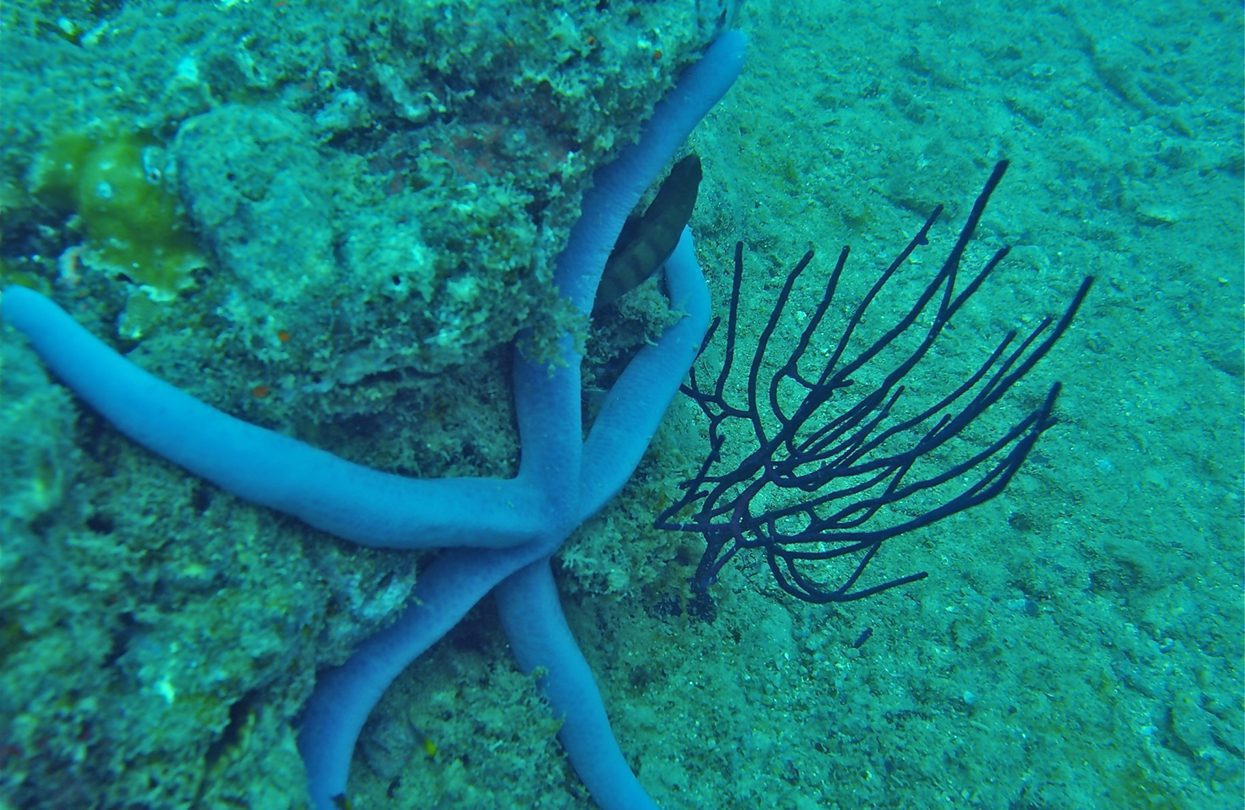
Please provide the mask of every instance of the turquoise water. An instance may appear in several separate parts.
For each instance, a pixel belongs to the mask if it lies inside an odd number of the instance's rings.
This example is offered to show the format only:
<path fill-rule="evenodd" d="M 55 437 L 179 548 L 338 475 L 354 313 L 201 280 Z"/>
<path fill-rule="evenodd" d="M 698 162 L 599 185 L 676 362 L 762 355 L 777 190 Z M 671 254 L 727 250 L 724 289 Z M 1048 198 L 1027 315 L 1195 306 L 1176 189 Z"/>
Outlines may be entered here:
<path fill-rule="evenodd" d="M 695 407 L 679 400 L 630 488 L 562 550 L 559 576 L 568 618 L 595 671 L 624 753 L 662 807 L 1242 807 L 1242 130 L 1242 20 L 1238 5 L 942 5 L 749 2 L 737 21 L 752 40 L 745 75 L 692 138 L 706 171 L 692 228 L 719 307 L 725 299 L 735 240 L 747 247 L 746 315 L 764 319 L 787 268 L 811 246 L 824 273 L 843 243 L 853 246 L 843 292 L 859 294 L 940 202 L 948 207 L 901 293 L 936 268 L 996 159 L 1011 159 L 966 266 L 1011 243 L 1011 256 L 960 316 L 930 366 L 907 381 L 914 397 L 948 388 L 1006 332 L 1061 309 L 1087 273 L 1098 280 L 1074 327 L 1019 391 L 998 424 L 1036 406 L 1052 380 L 1063 384 L 1055 425 L 1002 497 L 886 545 L 870 576 L 928 571 L 928 579 L 854 604 L 820 608 L 781 594 L 757 559 L 742 556 L 713 587 L 718 619 L 708 624 L 683 610 L 700 541 L 650 525 L 705 451 Z M 507 473 L 519 452 L 509 426 L 505 349 L 527 312 L 548 303 L 542 280 L 591 168 L 635 128 L 679 61 L 707 33 L 691 14 L 659 4 L 569 3 L 524 13 L 499 3 L 252 3 L 16 4 L 0 12 L 5 136 L 0 162 L 0 258 L 5 279 L 40 285 L 138 362 L 227 410 L 376 466 L 426 476 Z M 305 799 L 292 725 L 314 675 L 386 621 L 418 576 L 412 556 L 357 549 L 229 497 L 132 447 L 52 382 L 15 331 L 0 332 L 0 457 L 10 474 L 0 506 L 0 800 L 14 807 L 299 807 Z M 351 776 L 354 807 L 590 807 L 557 742 L 557 723 L 512 659 L 487 603 L 395 683 L 363 735 Z M 88 224 L 34 194 L 33 166 L 59 132 L 148 132 L 211 258 L 175 296 L 153 294 L 92 257 Z M 653 332 L 661 298 L 649 290 L 593 334 L 591 376 Z M 812 307 L 812 288 L 798 290 L 792 309 Z"/>

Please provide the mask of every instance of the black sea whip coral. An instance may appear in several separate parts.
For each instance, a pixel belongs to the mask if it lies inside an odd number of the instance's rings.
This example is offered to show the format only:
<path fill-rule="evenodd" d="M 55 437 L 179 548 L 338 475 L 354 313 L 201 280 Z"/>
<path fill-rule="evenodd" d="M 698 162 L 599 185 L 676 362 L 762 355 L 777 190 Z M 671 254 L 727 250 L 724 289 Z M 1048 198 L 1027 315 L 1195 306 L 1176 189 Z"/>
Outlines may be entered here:
<path fill-rule="evenodd" d="M 1040 404 L 1009 427 L 991 430 L 974 423 L 1004 396 L 1064 335 L 1093 282 L 1087 277 L 1057 321 L 1047 316 L 1022 337 L 1010 331 L 971 373 L 946 393 L 927 397 L 901 415 L 894 409 L 905 391 L 903 380 L 925 359 L 958 310 L 973 296 L 1010 250 L 999 248 L 962 290 L 956 288 L 961 262 L 990 197 L 1008 166 L 1000 161 L 978 197 L 947 259 L 900 318 L 861 346 L 858 332 L 871 307 L 916 249 L 927 243 L 927 234 L 943 211 L 940 205 L 849 313 L 839 334 L 827 342 L 819 329 L 833 302 L 850 250 L 843 248 L 819 300 L 793 344 L 774 339 L 795 284 L 814 257 L 809 250 L 788 274 L 747 367 L 742 404 L 733 404 L 728 392 L 739 334 L 738 314 L 743 267 L 742 242 L 736 246 L 722 367 L 707 388 L 694 372 L 682 389 L 707 416 L 710 450 L 696 474 L 682 485 L 683 495 L 659 515 L 657 527 L 702 534 L 707 544 L 694 577 L 694 610 L 711 617 L 714 609 L 707 590 L 723 567 L 745 549 L 762 553 L 779 587 L 802 600 L 818 603 L 852 601 L 926 577 L 921 571 L 866 585 L 860 579 L 885 541 L 982 503 L 1002 492 L 1030 453 L 1040 435 L 1056 422 L 1052 413 L 1060 386 L 1054 383 Z M 715 321 L 705 343 L 707 347 L 719 323 Z"/>

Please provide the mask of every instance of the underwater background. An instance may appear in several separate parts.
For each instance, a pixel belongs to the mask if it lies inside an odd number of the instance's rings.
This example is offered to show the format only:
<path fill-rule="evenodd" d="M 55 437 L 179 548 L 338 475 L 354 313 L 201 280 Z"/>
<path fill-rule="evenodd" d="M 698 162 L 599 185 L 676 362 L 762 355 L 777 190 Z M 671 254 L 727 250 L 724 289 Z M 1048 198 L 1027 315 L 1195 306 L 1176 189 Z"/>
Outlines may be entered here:
<path fill-rule="evenodd" d="M 1238 808 L 1243 796 L 1243 272 L 1242 13 L 1239 3 L 1119 3 L 558 2 L 15 2 L 0 6 L 0 282 L 41 289 L 141 365 L 222 409 L 372 466 L 422 477 L 511 474 L 519 454 L 511 423 L 507 355 L 520 327 L 533 326 L 537 347 L 572 319 L 554 301 L 549 273 L 592 171 L 629 140 L 675 76 L 731 18 L 750 38 L 745 74 L 690 140 L 705 168 L 692 229 L 719 310 L 727 299 L 734 242 L 746 245 L 745 307 L 756 334 L 790 265 L 812 246 L 824 274 L 844 243 L 853 246 L 841 294 L 862 293 L 940 202 L 948 209 L 913 263 L 914 285 L 939 266 L 995 160 L 1012 161 L 965 262 L 969 272 L 1005 243 L 1014 249 L 907 385 L 946 391 L 1008 331 L 1062 310 L 1085 274 L 1098 279 L 1071 330 L 1012 396 L 1012 421 L 1061 381 L 1058 417 L 1008 491 L 990 503 L 886 543 L 868 577 L 929 571 L 928 579 L 845 606 L 806 605 L 779 591 L 759 557 L 739 556 L 713 585 L 714 621 L 686 609 L 702 540 L 652 527 L 707 450 L 698 409 L 681 396 L 629 487 L 564 546 L 557 568 L 566 614 L 595 673 L 624 753 L 661 807 Z M 293 726 L 315 676 L 392 618 L 417 580 L 421 555 L 356 548 L 226 494 L 127 442 L 53 381 L 13 328 L 0 336 L 0 807 L 305 807 L 307 797 Z M 488 600 L 393 685 L 361 735 L 350 780 L 352 807 L 590 808 L 531 678 L 517 671 Z M 591 328 L 586 379 L 601 380 L 670 317 L 651 284 Z M 813 277 L 791 305 L 816 305 Z"/>

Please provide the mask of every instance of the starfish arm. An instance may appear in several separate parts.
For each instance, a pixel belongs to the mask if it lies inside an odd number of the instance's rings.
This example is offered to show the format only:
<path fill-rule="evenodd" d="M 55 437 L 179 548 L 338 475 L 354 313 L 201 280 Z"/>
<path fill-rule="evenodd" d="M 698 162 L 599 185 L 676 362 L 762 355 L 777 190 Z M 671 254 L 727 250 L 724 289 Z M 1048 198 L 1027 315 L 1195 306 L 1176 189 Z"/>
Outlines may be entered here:
<path fill-rule="evenodd" d="M 578 522 L 586 520 L 618 492 L 633 473 L 697 355 L 710 319 L 710 297 L 706 282 L 697 263 L 690 230 L 686 229 L 665 267 L 672 308 L 683 313 L 682 319 L 667 329 L 656 343 L 645 347 L 630 362 L 609 393 L 593 424 L 584 446 Z"/>
<path fill-rule="evenodd" d="M 570 335 L 560 337 L 559 361 L 554 368 L 528 360 L 518 348 L 514 349 L 513 393 L 521 447 L 519 478 L 541 495 L 541 524 L 545 538 L 553 538 L 548 553 L 552 553 L 577 524 L 574 507 L 578 494 L 582 451 L 581 358 Z"/>
<path fill-rule="evenodd" d="M 558 736 L 576 772 L 601 810 L 642 810 L 656 807 L 632 772 L 619 747 L 609 724 L 602 699 L 589 666 L 578 647 L 563 615 L 547 557 L 523 568 L 500 584 L 495 592 L 502 623 L 520 667 L 526 672 L 544 668 L 540 684 L 555 713 L 564 720 Z"/>
<path fill-rule="evenodd" d="M 442 553 L 421 575 L 405 610 L 393 624 L 364 641 L 343 664 L 317 673 L 315 688 L 299 720 L 298 746 L 306 768 L 310 793 L 316 810 L 336 810 L 335 797 L 345 794 L 353 751 L 363 725 L 389 685 L 414 660 L 445 635 L 482 598 L 499 583 L 534 560 L 546 557 L 539 543 L 524 548 L 482 551 L 453 549 Z"/>
<path fill-rule="evenodd" d="M 0 305 L 5 320 L 23 332 L 54 374 L 123 434 L 157 454 L 248 501 L 287 513 L 318 529 L 366 546 L 411 549 L 456 546 L 508 547 L 523 544 L 534 537 L 542 524 L 543 493 L 523 479 L 459 478 L 420 480 L 381 472 L 342 459 L 304 443 L 228 415 L 144 371 L 99 340 L 49 299 L 31 290 L 13 286 L 5 290 Z"/>
<path fill-rule="evenodd" d="M 676 84 L 656 107 L 637 142 L 623 149 L 617 159 L 594 172 L 592 188 L 584 195 L 581 217 L 571 231 L 567 245 L 557 260 L 555 279 L 561 293 L 581 312 L 590 312 L 603 269 L 624 222 L 649 186 L 684 143 L 694 127 L 725 94 L 742 69 L 746 38 L 740 31 L 727 31 L 716 39 L 701 58 L 683 71 Z"/>

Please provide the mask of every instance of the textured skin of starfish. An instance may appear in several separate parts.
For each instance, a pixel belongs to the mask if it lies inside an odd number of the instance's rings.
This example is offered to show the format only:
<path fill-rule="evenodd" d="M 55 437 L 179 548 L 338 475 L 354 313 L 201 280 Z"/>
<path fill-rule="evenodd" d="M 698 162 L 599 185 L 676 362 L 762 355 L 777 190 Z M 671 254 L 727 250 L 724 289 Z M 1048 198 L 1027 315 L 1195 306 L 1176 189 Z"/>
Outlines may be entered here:
<path fill-rule="evenodd" d="M 393 678 L 457 623 L 485 595 L 494 591 L 504 627 L 522 670 L 544 669 L 539 686 L 564 722 L 558 735 L 576 771 L 601 808 L 654 807 L 628 766 L 613 735 L 596 683 L 565 622 L 549 562 L 569 534 L 618 492 L 632 474 L 697 353 L 710 318 L 708 293 L 687 232 L 665 266 L 673 309 L 685 315 L 633 359 L 609 393 L 586 438 L 582 439 L 580 357 L 569 334 L 562 337 L 560 355 L 553 369 L 515 353 L 514 396 L 522 453 L 516 478 L 412 479 L 373 470 L 225 414 L 143 371 L 90 334 L 51 301 L 29 289 L 9 288 L 0 302 L 3 318 L 20 330 L 58 378 L 128 438 L 246 500 L 278 510 L 346 540 L 365 545 L 401 549 L 446 548 L 423 573 L 402 617 L 361 645 L 343 665 L 320 673 L 300 726 L 299 741 L 315 806 L 329 810 L 345 792 L 351 756 L 361 727 Z M 555 273 L 559 293 L 585 315 L 590 312 L 603 267 L 626 217 L 696 124 L 727 91 L 742 67 L 745 40 L 739 32 L 726 32 L 684 73 L 644 127 L 640 140 L 598 171 Z"/>

